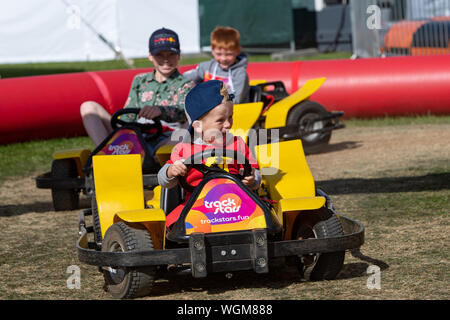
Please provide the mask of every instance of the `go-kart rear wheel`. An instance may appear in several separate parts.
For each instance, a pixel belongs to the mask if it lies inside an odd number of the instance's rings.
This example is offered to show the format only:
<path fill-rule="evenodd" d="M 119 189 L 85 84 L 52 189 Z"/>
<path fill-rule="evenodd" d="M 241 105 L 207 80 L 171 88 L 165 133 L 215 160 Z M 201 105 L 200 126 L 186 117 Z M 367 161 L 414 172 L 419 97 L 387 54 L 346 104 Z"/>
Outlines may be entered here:
<path fill-rule="evenodd" d="M 103 269 L 106 289 L 116 298 L 133 298 L 148 295 L 150 292 L 154 282 L 155 272 L 155 267 L 117 268 L 108 267 Z M 119 222 L 112 225 L 106 232 L 102 245 L 102 251 L 115 252 L 120 252 L 146 250 L 153 250 L 153 242 L 150 234 L 146 228 L 140 225 L 129 226 L 123 222 Z"/>
<path fill-rule="evenodd" d="M 51 188 L 53 204 L 55 211 L 59 211 L 74 210 L 79 208 L 79 190 L 75 189 L 67 189 Z M 61 179 L 70 178 L 74 178 L 78 177 L 78 173 L 76 164 L 73 159 L 60 159 L 52 161 L 51 176 L 52 178 Z"/>
<path fill-rule="evenodd" d="M 287 125 L 299 125 L 299 132 L 302 136 L 301 139 L 305 153 L 312 153 L 320 151 L 329 141 L 331 137 L 331 131 L 312 133 L 308 135 L 303 135 L 306 133 L 313 130 L 319 130 L 325 128 L 330 122 L 330 120 L 317 121 L 317 119 L 328 115 L 328 111 L 323 106 L 316 102 L 308 100 L 305 100 L 293 107 L 289 113 L 286 122 Z"/>
<path fill-rule="evenodd" d="M 321 208 L 319 212 L 315 213 L 302 213 L 298 216 L 294 225 L 293 234 L 294 239 L 326 238 L 343 235 L 343 231 L 342 226 L 337 216 L 326 208 Z M 331 280 L 335 278 L 342 268 L 345 256 L 345 250 L 340 252 L 322 253 L 315 253 L 304 255 L 298 257 L 298 267 L 301 274 L 306 278 L 313 281 L 324 280 Z"/>

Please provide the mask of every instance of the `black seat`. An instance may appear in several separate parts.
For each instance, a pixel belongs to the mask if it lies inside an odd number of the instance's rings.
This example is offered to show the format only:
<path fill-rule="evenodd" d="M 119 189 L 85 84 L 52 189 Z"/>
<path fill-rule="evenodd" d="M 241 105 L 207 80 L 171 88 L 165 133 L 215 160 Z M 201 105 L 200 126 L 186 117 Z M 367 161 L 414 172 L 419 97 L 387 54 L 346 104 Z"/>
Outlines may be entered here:
<path fill-rule="evenodd" d="M 161 189 L 160 205 L 161 209 L 165 212 L 166 216 L 184 201 L 185 193 L 184 189 L 180 186 L 178 185 L 170 189 L 164 188 Z"/>
<path fill-rule="evenodd" d="M 261 101 L 261 97 L 262 89 L 260 86 L 250 86 L 249 95 L 249 102 L 257 102 Z"/>

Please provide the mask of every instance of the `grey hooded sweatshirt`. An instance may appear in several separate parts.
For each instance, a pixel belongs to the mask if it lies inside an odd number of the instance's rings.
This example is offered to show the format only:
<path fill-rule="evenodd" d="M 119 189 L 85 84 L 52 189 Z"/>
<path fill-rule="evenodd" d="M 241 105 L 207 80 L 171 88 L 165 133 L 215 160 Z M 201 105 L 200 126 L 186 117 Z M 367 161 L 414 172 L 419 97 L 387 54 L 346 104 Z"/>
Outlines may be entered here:
<path fill-rule="evenodd" d="M 236 57 L 236 61 L 229 69 L 222 69 L 217 61 L 214 59 L 200 63 L 196 69 L 187 71 L 183 75 L 188 79 L 198 84 L 204 81 L 213 80 L 213 79 L 220 80 L 226 83 L 230 91 L 229 93 L 233 93 L 234 95 L 233 103 L 237 104 L 241 103 L 245 103 L 249 101 L 249 78 L 246 69 L 248 65 L 248 59 L 246 53 L 242 53 Z"/>

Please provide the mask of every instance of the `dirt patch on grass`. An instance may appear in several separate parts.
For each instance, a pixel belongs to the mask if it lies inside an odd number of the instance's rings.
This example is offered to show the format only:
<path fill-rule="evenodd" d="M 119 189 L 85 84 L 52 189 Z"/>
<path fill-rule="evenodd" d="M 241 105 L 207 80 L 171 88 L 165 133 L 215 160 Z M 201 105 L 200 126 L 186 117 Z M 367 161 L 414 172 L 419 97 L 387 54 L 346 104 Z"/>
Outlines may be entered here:
<path fill-rule="evenodd" d="M 450 155 L 450 125 L 444 124 L 442 125 L 427 125 L 349 128 L 333 132 L 330 144 L 325 153 L 309 155 L 307 161 L 316 180 L 324 180 L 351 177 L 356 178 L 360 177 L 364 178 L 396 176 L 400 173 L 407 173 L 411 170 L 424 169 L 429 170 L 432 164 L 439 163 L 439 166 L 446 164 L 448 170 Z"/>
<path fill-rule="evenodd" d="M 450 124 L 410 125 L 366 128 L 358 127 L 335 131 L 328 147 L 322 153 L 306 156 L 317 185 L 329 193 L 338 212 L 361 222 L 366 226 L 366 240 L 360 251 L 347 252 L 344 267 L 335 281 L 308 282 L 300 278 L 296 269 L 276 260 L 268 275 L 258 275 L 252 272 L 237 272 L 229 279 L 223 274 L 214 274 L 205 279 L 194 279 L 188 274 L 161 274 L 155 285 L 153 295 L 144 299 L 381 299 L 448 299 L 449 258 L 450 186 Z M 79 263 L 75 248 L 77 236 L 77 211 L 53 212 L 50 191 L 36 188 L 33 176 L 5 181 L 0 188 L 0 299 L 110 299 L 110 295 L 102 290 L 103 278 L 96 268 Z M 367 288 L 367 268 L 371 264 L 381 268 L 381 290 Z M 81 288 L 72 290 L 67 288 L 67 267 L 77 265 L 81 270 Z M 83 199 L 83 205 L 89 205 L 88 199 Z"/>

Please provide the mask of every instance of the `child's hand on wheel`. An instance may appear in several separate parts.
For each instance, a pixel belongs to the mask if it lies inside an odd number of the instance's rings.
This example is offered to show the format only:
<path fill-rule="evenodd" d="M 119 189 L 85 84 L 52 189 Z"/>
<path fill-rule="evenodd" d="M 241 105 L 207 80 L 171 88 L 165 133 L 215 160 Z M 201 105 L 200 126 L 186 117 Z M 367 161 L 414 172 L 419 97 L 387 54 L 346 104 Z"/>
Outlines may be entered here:
<path fill-rule="evenodd" d="M 158 107 L 154 106 L 144 106 L 141 110 L 138 115 L 138 118 L 142 117 L 148 119 L 152 119 L 161 115 L 162 113 L 160 109 Z"/>
<path fill-rule="evenodd" d="M 245 178 L 241 180 L 243 184 L 249 187 L 252 187 L 255 181 L 254 168 L 252 168 L 252 170 L 251 175 L 244 177 Z M 239 171 L 240 174 L 242 175 L 244 171 L 244 170 L 242 167 Z M 257 187 L 258 186 L 254 187 L 251 189 L 256 189 Z"/>
<path fill-rule="evenodd" d="M 168 167 L 167 172 L 167 177 L 170 178 L 176 177 L 179 176 L 185 176 L 185 175 L 187 172 L 187 168 L 181 160 L 178 160 L 176 161 Z"/>

